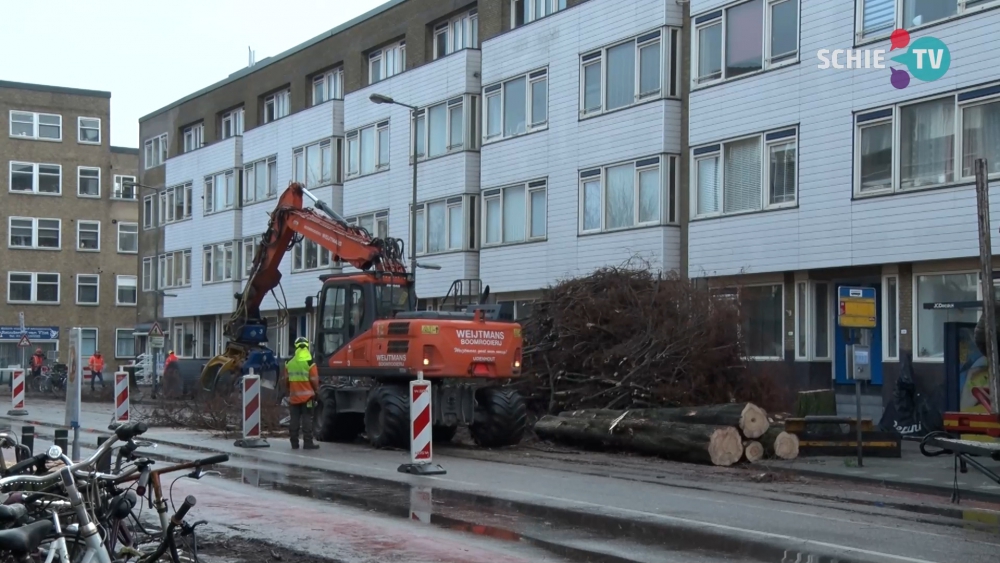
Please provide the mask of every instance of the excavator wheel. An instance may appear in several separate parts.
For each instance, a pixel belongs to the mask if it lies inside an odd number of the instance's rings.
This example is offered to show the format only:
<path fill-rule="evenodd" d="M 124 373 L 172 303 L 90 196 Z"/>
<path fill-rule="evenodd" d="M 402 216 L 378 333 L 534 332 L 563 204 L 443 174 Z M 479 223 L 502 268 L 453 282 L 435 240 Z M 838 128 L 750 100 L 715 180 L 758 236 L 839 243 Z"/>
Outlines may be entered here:
<path fill-rule="evenodd" d="M 365 414 L 365 431 L 371 445 L 377 448 L 394 447 L 405 449 L 409 448 L 409 393 L 406 387 L 395 385 L 383 385 L 374 389 L 369 396 Z"/>
<path fill-rule="evenodd" d="M 482 388 L 477 391 L 476 396 L 477 403 L 474 422 L 470 427 L 470 431 L 477 444 L 483 447 L 495 447 L 515 445 L 521 441 L 527 426 L 527 412 L 526 405 L 522 397 L 515 390 L 498 388 Z"/>
<path fill-rule="evenodd" d="M 337 413 L 335 387 L 324 386 L 320 388 L 320 409 L 315 432 L 318 439 L 325 442 L 352 442 L 364 429 L 364 416 L 358 413 Z"/>

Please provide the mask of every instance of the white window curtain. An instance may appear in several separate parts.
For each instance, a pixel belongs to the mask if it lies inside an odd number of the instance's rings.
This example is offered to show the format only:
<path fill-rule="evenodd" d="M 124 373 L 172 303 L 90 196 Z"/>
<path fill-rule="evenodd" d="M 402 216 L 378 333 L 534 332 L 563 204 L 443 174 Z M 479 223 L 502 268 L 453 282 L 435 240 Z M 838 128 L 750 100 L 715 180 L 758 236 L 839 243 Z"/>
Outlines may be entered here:
<path fill-rule="evenodd" d="M 639 173 L 639 222 L 642 223 L 650 222 L 659 220 L 660 178 L 659 168 L 650 170 L 644 170 Z"/>
<path fill-rule="evenodd" d="M 903 107 L 900 111 L 901 121 L 900 127 L 901 145 L 901 188 L 911 188 L 941 184 L 952 181 L 954 169 L 955 115 L 955 99 L 951 97 Z"/>
<path fill-rule="evenodd" d="M 463 240 L 463 207 L 460 203 L 459 205 L 453 205 L 448 208 L 448 247 L 450 250 L 461 249 Z"/>
<path fill-rule="evenodd" d="M 761 209 L 761 160 L 760 137 L 725 144 L 725 160 L 724 193 L 723 201 L 725 213 L 744 211 L 757 210 Z"/>
<path fill-rule="evenodd" d="M 523 241 L 525 236 L 526 222 L 525 212 L 526 207 L 525 191 L 523 187 L 514 187 L 505 189 L 503 193 L 503 242 L 516 242 Z"/>
<path fill-rule="evenodd" d="M 635 168 L 633 164 L 608 168 L 606 174 L 606 228 L 611 229 L 629 227 L 634 225 L 635 194 Z"/>
<path fill-rule="evenodd" d="M 504 83 L 504 135 L 509 136 L 526 133 L 526 78 L 521 78 Z"/>
<path fill-rule="evenodd" d="M 584 111 L 591 111 L 600 110 L 602 102 L 601 85 L 601 68 L 602 62 L 598 62 L 586 65 L 584 69 Z"/>
<path fill-rule="evenodd" d="M 611 110 L 632 104 L 635 100 L 635 61 L 636 51 L 634 42 L 630 42 L 608 49 L 607 98 L 608 96 L 606 110 Z"/>
<path fill-rule="evenodd" d="M 429 109 L 429 128 L 430 132 L 429 151 L 428 156 L 432 157 L 444 154 L 447 150 L 447 108 L 445 104 L 440 104 Z"/>
<path fill-rule="evenodd" d="M 428 252 L 441 252 L 446 250 L 447 237 L 446 224 L 446 209 L 444 201 L 428 205 Z"/>
<path fill-rule="evenodd" d="M 963 112 L 963 170 L 962 175 L 966 177 L 975 176 L 974 165 L 976 158 L 987 158 L 989 174 L 1000 172 L 1000 101 L 986 104 L 965 108 Z"/>
<path fill-rule="evenodd" d="M 895 25 L 895 10 L 896 0 L 863 0 L 863 12 L 862 35 L 864 37 L 878 34 L 887 33 L 892 30 Z"/>
<path fill-rule="evenodd" d="M 486 202 L 486 243 L 493 244 L 501 242 L 502 233 L 501 224 L 501 201 L 499 198 L 491 199 Z"/>
<path fill-rule="evenodd" d="M 769 149 L 769 172 L 770 192 L 769 196 L 771 205 L 795 201 L 796 160 L 796 146 L 792 142 L 778 145 L 771 145 Z"/>
<path fill-rule="evenodd" d="M 600 181 L 595 179 L 584 183 L 584 231 L 596 230 L 601 228 L 601 186 Z"/>
<path fill-rule="evenodd" d="M 722 23 L 711 25 L 698 29 L 698 79 L 718 78 L 721 74 L 722 66 Z"/>
<path fill-rule="evenodd" d="M 719 188 L 718 165 L 719 157 L 700 159 L 697 164 L 698 182 L 697 205 L 697 211 L 698 215 L 717 213 L 719 210 Z"/>
<path fill-rule="evenodd" d="M 957 11 L 958 0 L 904 0 L 903 5 L 903 27 L 907 29 L 956 15 Z"/>
<path fill-rule="evenodd" d="M 369 127 L 362 130 L 360 134 L 361 138 L 361 174 L 369 174 L 375 172 L 375 149 L 374 136 L 375 132 L 374 127 Z"/>

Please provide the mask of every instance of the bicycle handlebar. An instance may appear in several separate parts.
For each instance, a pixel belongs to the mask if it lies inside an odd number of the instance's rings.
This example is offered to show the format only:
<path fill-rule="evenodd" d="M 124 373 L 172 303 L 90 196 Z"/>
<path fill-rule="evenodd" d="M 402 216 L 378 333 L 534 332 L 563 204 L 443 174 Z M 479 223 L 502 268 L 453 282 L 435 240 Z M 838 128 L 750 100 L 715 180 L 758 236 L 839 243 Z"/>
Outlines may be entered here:
<path fill-rule="evenodd" d="M 211 465 L 222 463 L 229 461 L 229 454 L 220 454 L 216 455 L 196 461 L 196 467 Z"/>

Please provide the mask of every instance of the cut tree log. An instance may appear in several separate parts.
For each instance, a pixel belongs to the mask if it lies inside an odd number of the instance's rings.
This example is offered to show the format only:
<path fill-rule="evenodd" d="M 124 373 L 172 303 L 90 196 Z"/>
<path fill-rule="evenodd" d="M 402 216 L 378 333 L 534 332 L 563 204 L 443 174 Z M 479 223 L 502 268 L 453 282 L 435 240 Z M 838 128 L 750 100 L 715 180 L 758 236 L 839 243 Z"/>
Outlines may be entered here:
<path fill-rule="evenodd" d="M 758 441 L 753 440 L 744 442 L 745 458 L 752 463 L 758 461 L 764 457 L 764 446 Z"/>
<path fill-rule="evenodd" d="M 786 432 L 780 427 L 771 427 L 759 440 L 764 448 L 764 453 L 766 457 L 771 458 L 775 457 L 787 460 L 796 459 L 799 454 L 799 440 L 796 435 Z"/>
<path fill-rule="evenodd" d="M 598 417 L 589 419 L 547 415 L 535 424 L 535 432 L 541 438 L 577 446 L 600 449 L 618 449 L 659 456 L 668 459 L 728 466 L 738 462 L 745 453 L 740 433 L 734 427 L 682 423 L 645 419 Z"/>
<path fill-rule="evenodd" d="M 747 439 L 757 439 L 768 430 L 770 424 L 766 412 L 752 403 L 741 403 L 675 408 L 649 408 L 628 410 L 627 419 L 646 419 L 662 421 L 737 427 Z M 561 417 L 593 419 L 609 417 L 616 418 L 626 412 L 622 410 L 594 409 L 585 409 L 560 413 Z"/>

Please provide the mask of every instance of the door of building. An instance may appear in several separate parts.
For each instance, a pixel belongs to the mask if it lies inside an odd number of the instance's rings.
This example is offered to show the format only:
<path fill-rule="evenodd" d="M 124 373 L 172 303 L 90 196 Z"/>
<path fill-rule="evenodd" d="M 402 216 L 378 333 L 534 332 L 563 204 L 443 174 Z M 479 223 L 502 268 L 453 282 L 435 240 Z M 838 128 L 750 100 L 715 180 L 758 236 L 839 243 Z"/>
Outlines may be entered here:
<path fill-rule="evenodd" d="M 860 287 L 875 287 L 876 299 L 876 328 L 869 331 L 869 342 L 856 342 L 870 345 L 870 359 L 871 385 L 881 385 L 883 381 L 882 348 L 882 291 L 880 283 L 849 283 L 837 282 L 834 287 L 833 296 L 839 295 L 839 288 L 843 286 Z M 837 325 L 837 304 L 835 301 L 833 323 L 835 333 L 833 355 L 834 372 L 836 384 L 852 384 L 853 380 L 848 378 L 846 370 L 847 337 L 844 330 Z M 854 330 L 855 334 L 862 332 Z"/>

